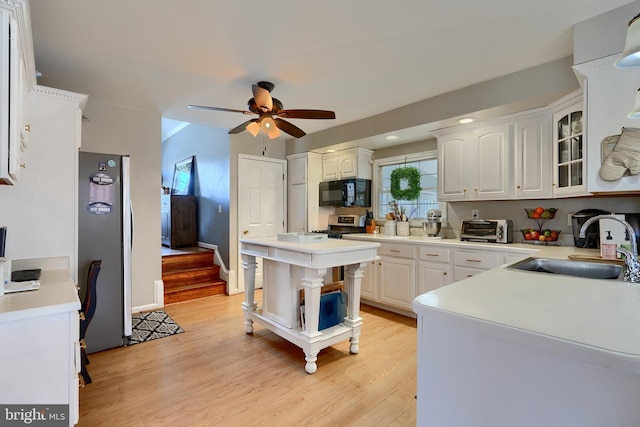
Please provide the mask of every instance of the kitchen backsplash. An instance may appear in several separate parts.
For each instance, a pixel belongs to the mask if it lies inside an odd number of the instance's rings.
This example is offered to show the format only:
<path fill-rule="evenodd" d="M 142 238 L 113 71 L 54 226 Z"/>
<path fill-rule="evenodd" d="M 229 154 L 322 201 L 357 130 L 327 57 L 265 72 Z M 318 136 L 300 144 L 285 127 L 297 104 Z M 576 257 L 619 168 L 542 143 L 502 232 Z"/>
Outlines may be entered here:
<path fill-rule="evenodd" d="M 488 219 L 501 218 L 513 220 L 514 228 L 514 242 L 522 243 L 523 239 L 520 229 L 527 228 L 537 228 L 536 222 L 528 218 L 524 209 L 538 207 L 558 209 L 555 218 L 548 221 L 543 227 L 561 231 L 559 238 L 560 244 L 564 246 L 574 246 L 572 225 L 567 220 L 568 214 L 572 214 L 584 209 L 599 209 L 616 213 L 640 213 L 640 196 L 633 197 L 593 197 L 539 200 L 493 201 L 448 203 L 448 224 L 446 232 L 446 237 L 459 237 L 461 220 L 472 218 L 472 209 L 478 209 L 480 218 Z"/>

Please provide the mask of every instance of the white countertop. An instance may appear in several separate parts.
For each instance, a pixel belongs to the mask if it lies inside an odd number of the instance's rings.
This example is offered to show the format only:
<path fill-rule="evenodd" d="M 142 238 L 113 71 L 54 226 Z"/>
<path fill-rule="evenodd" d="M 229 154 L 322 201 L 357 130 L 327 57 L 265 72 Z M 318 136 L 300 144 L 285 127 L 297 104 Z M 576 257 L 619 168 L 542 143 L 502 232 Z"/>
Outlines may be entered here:
<path fill-rule="evenodd" d="M 0 323 L 77 310 L 81 308 L 79 298 L 69 270 L 43 270 L 40 280 L 42 284 L 38 290 L 12 293 L 0 296 Z"/>
<path fill-rule="evenodd" d="M 559 246 L 517 243 L 505 244 L 462 241 L 458 239 L 435 239 L 417 235 L 405 236 L 392 236 L 381 234 L 356 233 L 344 235 L 342 240 L 348 240 L 371 241 L 382 243 L 398 243 L 416 245 L 436 245 L 456 249 L 463 249 L 484 250 L 514 254 L 537 254 L 534 256 L 542 256 L 554 258 L 567 258 L 567 256 L 572 254 L 589 255 L 595 255 L 599 254 L 599 250 L 578 248 L 571 246 Z"/>
<path fill-rule="evenodd" d="M 640 286 L 616 280 L 601 280 L 514 270 L 503 266 L 418 296 L 414 301 L 414 311 L 419 314 L 460 324 L 468 328 L 549 351 L 603 365 L 612 368 L 640 373 Z M 571 247 L 539 246 L 540 251 L 533 256 L 566 259 L 569 254 L 597 254 L 598 250 L 588 250 Z"/>
<path fill-rule="evenodd" d="M 317 241 L 310 243 L 301 243 L 278 240 L 275 236 L 265 238 L 248 238 L 240 239 L 240 254 L 254 256 L 304 267 L 319 268 L 327 268 L 366 262 L 377 259 L 377 248 L 381 245 L 376 242 L 350 241 L 342 239 L 328 239 L 324 241 Z"/>

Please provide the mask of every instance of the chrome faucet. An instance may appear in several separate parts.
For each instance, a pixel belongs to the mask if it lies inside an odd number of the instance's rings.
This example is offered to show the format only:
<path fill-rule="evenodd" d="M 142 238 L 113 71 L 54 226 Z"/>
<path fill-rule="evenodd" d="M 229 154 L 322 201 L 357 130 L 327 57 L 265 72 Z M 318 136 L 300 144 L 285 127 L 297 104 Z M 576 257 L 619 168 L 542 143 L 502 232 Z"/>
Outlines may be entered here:
<path fill-rule="evenodd" d="M 580 230 L 579 235 L 580 238 L 585 238 L 587 227 L 596 221 L 603 219 L 609 219 L 614 220 L 624 225 L 630 238 L 631 246 L 631 251 L 624 248 L 617 248 L 616 252 L 621 253 L 625 258 L 625 263 L 626 267 L 624 275 L 624 281 L 634 283 L 640 283 L 640 263 L 638 259 L 637 245 L 635 231 L 629 223 L 613 215 L 598 215 L 590 218 L 584 222 Z"/>

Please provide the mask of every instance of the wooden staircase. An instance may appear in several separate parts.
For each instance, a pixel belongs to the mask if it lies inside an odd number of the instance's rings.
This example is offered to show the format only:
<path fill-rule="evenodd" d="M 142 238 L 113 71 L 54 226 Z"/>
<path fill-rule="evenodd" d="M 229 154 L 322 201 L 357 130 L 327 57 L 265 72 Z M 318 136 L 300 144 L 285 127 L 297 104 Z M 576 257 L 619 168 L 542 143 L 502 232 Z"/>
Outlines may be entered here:
<path fill-rule="evenodd" d="M 164 283 L 164 303 L 167 304 L 226 293 L 226 282 L 219 277 L 219 266 L 213 263 L 214 250 L 199 248 L 195 250 L 176 251 L 162 256 L 162 279 Z"/>

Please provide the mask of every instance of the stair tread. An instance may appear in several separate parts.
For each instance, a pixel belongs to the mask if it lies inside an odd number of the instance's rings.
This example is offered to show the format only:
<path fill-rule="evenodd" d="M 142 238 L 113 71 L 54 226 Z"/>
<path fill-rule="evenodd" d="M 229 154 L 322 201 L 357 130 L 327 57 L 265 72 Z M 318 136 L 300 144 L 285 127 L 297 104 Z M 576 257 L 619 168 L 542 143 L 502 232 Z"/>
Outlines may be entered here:
<path fill-rule="evenodd" d="M 185 290 L 197 289 L 201 288 L 212 287 L 222 285 L 226 285 L 225 281 L 220 280 L 215 282 L 195 284 L 184 285 L 180 287 L 173 288 L 165 291 L 165 293 L 172 293 L 179 292 Z"/>

